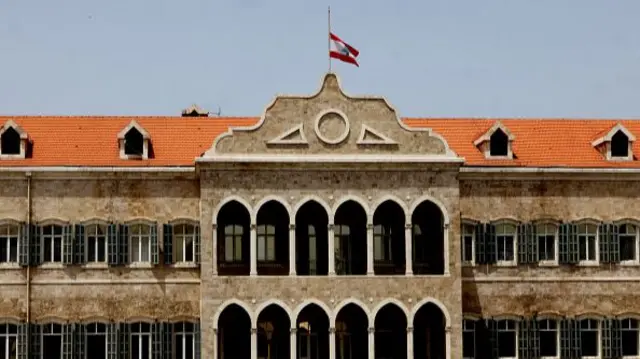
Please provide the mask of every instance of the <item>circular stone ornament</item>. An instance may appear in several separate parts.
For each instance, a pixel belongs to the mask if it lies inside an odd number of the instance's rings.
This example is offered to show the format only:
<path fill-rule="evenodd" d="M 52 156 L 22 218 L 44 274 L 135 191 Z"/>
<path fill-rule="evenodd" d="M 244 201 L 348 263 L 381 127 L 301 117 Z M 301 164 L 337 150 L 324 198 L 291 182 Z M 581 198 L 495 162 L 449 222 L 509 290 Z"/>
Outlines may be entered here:
<path fill-rule="evenodd" d="M 315 124 L 315 132 L 318 138 L 324 143 L 334 145 L 338 144 L 344 141 L 349 134 L 350 130 L 349 122 L 346 116 L 342 111 L 335 109 L 330 109 L 322 112 L 316 117 Z"/>

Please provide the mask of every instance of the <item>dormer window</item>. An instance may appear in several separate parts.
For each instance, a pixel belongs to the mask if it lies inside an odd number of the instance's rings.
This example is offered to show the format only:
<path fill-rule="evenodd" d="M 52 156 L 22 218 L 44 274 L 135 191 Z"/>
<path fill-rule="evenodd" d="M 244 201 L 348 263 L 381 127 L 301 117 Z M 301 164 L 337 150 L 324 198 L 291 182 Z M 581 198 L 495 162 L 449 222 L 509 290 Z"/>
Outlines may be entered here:
<path fill-rule="evenodd" d="M 133 121 L 128 125 L 118 134 L 118 138 L 120 150 L 120 159 L 148 159 L 149 157 L 150 137 L 147 131 L 139 125 L 136 121 Z"/>
<path fill-rule="evenodd" d="M 592 144 L 607 160 L 633 160 L 632 144 L 635 140 L 635 136 L 619 122 L 603 136 L 596 139 Z"/>
<path fill-rule="evenodd" d="M 26 132 L 13 121 L 9 119 L 0 129 L 0 159 L 24 159 L 26 156 L 26 149 L 28 136 Z"/>
<path fill-rule="evenodd" d="M 508 129 L 499 121 L 498 121 L 473 143 L 478 149 L 484 153 L 485 158 L 490 159 L 513 159 L 513 154 L 512 143 L 515 138 Z"/>

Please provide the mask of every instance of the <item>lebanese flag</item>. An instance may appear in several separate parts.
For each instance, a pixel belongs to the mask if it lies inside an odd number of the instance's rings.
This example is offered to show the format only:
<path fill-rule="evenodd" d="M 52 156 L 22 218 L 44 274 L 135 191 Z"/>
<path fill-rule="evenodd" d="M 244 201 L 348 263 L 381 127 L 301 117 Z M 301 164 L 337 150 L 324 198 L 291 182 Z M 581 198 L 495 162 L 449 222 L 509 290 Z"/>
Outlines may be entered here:
<path fill-rule="evenodd" d="M 330 57 L 336 59 L 349 63 L 353 64 L 359 68 L 359 65 L 356 59 L 359 54 L 359 51 L 339 38 L 339 37 L 332 33 L 330 33 L 330 39 L 333 43 L 335 49 L 330 49 L 329 53 Z"/>

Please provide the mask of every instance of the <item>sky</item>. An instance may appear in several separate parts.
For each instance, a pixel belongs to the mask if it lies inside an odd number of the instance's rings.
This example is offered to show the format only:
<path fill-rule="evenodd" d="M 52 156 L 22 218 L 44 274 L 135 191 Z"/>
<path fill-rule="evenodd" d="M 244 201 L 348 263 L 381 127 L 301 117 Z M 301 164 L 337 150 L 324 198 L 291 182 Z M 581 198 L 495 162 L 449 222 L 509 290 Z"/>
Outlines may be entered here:
<path fill-rule="evenodd" d="M 340 76 L 342 86 L 349 95 L 376 95 L 386 97 L 402 117 L 487 117 L 640 118 L 640 0 L 345 0 L 339 1 L 271 0 L 0 0 L 0 115 L 176 115 L 193 103 L 224 116 L 259 116 L 276 94 L 314 94 L 328 68 L 328 9 L 331 5 L 331 30 L 360 51 L 360 68 L 334 61 L 332 69 Z"/>

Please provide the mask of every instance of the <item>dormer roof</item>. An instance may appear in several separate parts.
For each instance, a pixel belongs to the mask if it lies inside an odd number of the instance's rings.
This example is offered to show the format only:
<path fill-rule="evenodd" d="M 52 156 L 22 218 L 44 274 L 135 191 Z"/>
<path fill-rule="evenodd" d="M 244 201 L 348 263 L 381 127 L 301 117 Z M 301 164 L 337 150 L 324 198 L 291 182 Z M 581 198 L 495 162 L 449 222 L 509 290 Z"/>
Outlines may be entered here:
<path fill-rule="evenodd" d="M 19 134 L 20 138 L 24 140 L 28 138 L 28 135 L 26 131 L 15 122 L 11 119 L 8 119 L 0 129 L 0 135 L 2 135 L 7 129 L 12 128 Z"/>
<path fill-rule="evenodd" d="M 614 126 L 602 136 L 600 136 L 593 141 L 592 144 L 594 146 L 598 146 L 606 142 L 611 142 L 614 135 L 620 131 L 620 132 L 624 133 L 630 142 L 634 142 L 636 139 L 632 132 L 627 129 L 622 123 L 619 122 Z"/>
<path fill-rule="evenodd" d="M 197 105 L 196 104 L 192 104 L 192 105 L 183 110 L 182 111 L 182 116 L 185 117 L 190 117 L 188 116 L 197 117 L 204 117 L 209 115 L 209 112 L 203 109 Z"/>
<path fill-rule="evenodd" d="M 134 128 L 144 137 L 142 138 L 147 140 L 151 138 L 149 134 L 139 123 L 134 120 L 132 120 L 129 124 L 118 133 L 117 138 L 120 139 L 124 139 L 127 134 L 132 129 Z"/>
<path fill-rule="evenodd" d="M 490 141 L 491 137 L 498 129 L 502 131 L 507 137 L 509 141 L 514 141 L 515 137 L 511 132 L 502 122 L 498 120 L 483 134 L 474 141 L 474 145 L 477 146 L 481 145 L 482 143 Z"/>

